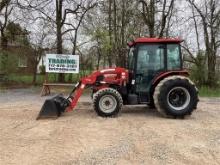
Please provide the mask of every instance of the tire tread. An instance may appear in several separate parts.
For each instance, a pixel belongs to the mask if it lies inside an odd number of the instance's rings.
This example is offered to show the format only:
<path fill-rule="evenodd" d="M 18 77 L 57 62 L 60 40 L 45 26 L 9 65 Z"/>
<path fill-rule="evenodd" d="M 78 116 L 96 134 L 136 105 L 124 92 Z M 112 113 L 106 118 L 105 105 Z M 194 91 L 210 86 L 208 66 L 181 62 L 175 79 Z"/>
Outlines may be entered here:
<path fill-rule="evenodd" d="M 170 81 L 179 80 L 177 79 L 181 80 L 185 80 L 196 89 L 196 94 L 198 94 L 198 90 L 195 85 L 189 78 L 184 76 L 174 75 L 175 76 L 170 76 L 160 81 L 158 85 L 156 86 L 153 96 L 154 101 L 155 105 L 156 108 L 159 113 L 165 117 L 172 117 L 176 118 L 178 116 L 171 115 L 167 113 L 164 107 L 161 107 L 160 102 L 161 97 L 160 99 L 161 92 L 163 87 L 170 83 Z M 197 108 L 196 107 L 195 105 L 193 109 L 193 110 L 186 115 L 191 115 L 192 111 Z M 181 115 L 183 116 L 179 116 L 180 118 L 184 118 L 185 115 Z M 198 103 L 198 97 L 197 95 L 197 100 L 196 100 Z M 196 104 L 197 106 L 197 103 Z"/>
<path fill-rule="evenodd" d="M 101 89 L 94 94 L 93 97 L 93 107 L 99 116 L 106 117 L 112 117 L 116 116 L 121 109 L 123 104 L 123 100 L 120 93 L 116 90 L 112 88 L 104 88 L 102 89 Z M 118 104 L 117 108 L 119 108 L 111 113 L 104 113 L 104 112 L 99 110 L 99 108 L 97 108 L 97 105 L 99 101 L 99 98 L 105 94 L 107 94 L 105 93 L 112 94 L 116 97 L 116 100 L 118 100 Z"/>

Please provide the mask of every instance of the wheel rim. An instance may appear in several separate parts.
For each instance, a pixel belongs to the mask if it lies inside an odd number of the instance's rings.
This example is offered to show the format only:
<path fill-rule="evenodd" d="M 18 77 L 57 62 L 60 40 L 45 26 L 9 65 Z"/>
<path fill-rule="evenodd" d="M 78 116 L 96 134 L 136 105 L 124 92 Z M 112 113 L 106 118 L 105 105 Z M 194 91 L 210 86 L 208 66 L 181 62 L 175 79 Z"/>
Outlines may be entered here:
<path fill-rule="evenodd" d="M 115 97 L 114 97 L 111 95 L 105 95 L 101 97 L 99 102 L 99 106 L 102 111 L 108 113 L 110 113 L 114 111 L 117 105 L 117 101 L 116 101 Z"/>
<path fill-rule="evenodd" d="M 172 109 L 177 110 L 179 111 L 184 109 L 189 105 L 190 101 L 190 95 L 187 89 L 183 87 L 176 87 L 172 89 L 171 89 L 167 96 L 167 100 L 168 104 Z"/>

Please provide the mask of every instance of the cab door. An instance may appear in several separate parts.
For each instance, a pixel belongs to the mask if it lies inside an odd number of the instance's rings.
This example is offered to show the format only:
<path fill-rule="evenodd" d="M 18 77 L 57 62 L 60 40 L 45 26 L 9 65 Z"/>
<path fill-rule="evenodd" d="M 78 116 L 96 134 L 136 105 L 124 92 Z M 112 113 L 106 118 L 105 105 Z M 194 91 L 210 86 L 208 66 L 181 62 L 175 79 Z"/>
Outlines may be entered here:
<path fill-rule="evenodd" d="M 164 55 L 165 49 L 165 45 L 163 44 L 142 44 L 138 46 L 137 56 L 136 71 L 135 78 L 136 86 L 135 88 L 136 92 L 139 96 L 139 102 L 143 103 L 149 101 L 149 94 L 151 83 L 154 77 L 159 73 L 165 70 L 165 65 L 164 67 L 165 61 Z"/>

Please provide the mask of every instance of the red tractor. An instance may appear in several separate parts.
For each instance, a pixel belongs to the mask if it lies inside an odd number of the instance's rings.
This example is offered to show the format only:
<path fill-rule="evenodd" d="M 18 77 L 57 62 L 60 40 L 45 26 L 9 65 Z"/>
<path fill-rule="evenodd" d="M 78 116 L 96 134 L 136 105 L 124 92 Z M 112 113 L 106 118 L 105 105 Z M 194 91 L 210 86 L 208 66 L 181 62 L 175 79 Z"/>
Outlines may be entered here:
<path fill-rule="evenodd" d="M 115 116 L 119 113 L 123 105 L 127 105 L 146 104 L 157 109 L 158 112 L 165 116 L 177 118 L 178 117 L 182 118 L 186 115 L 190 115 L 194 109 L 196 109 L 198 101 L 198 91 L 193 82 L 188 77 L 188 72 L 183 69 L 183 65 L 180 44 L 183 40 L 170 38 L 139 38 L 128 44 L 130 48 L 128 55 L 128 64 L 127 68 L 119 68 L 119 67 L 100 70 L 95 72 L 88 76 L 81 79 L 75 86 L 68 98 L 65 98 L 60 95 L 54 97 L 54 98 L 46 100 L 37 118 L 58 117 L 64 112 L 73 110 L 77 103 L 84 89 L 90 87 L 92 91 L 93 106 L 98 115 L 106 117 Z"/>

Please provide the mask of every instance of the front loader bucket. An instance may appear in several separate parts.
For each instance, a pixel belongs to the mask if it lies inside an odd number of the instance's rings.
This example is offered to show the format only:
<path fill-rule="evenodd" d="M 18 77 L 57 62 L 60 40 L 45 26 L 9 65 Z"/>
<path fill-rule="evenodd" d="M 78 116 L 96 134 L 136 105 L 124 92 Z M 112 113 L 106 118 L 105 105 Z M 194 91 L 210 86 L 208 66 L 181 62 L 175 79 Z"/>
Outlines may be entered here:
<path fill-rule="evenodd" d="M 47 99 L 44 103 L 38 115 L 37 120 L 39 119 L 52 118 L 56 118 L 60 116 L 64 111 L 66 107 L 64 103 L 65 103 L 66 99 L 60 95 L 58 95 L 50 99 Z"/>

